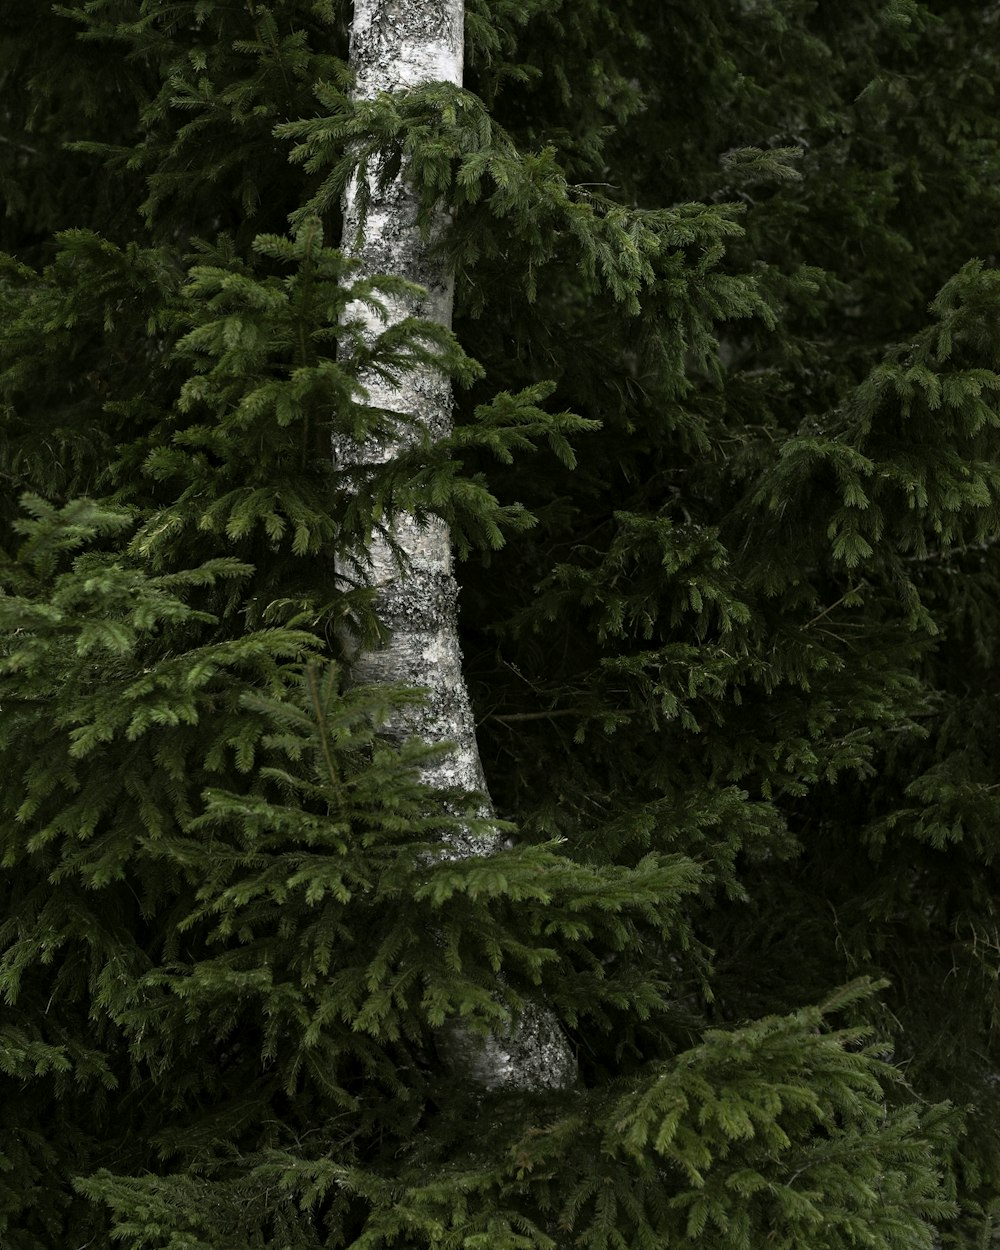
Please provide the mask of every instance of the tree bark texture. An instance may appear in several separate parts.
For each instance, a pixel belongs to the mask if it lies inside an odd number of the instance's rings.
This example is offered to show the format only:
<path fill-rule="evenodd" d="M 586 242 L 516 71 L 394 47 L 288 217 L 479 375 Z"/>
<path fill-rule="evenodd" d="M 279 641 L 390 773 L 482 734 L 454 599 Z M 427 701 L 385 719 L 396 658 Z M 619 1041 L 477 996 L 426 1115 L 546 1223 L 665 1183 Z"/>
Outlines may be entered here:
<path fill-rule="evenodd" d="M 424 702 L 400 712 L 392 732 L 434 743 L 452 742 L 455 747 L 427 767 L 423 778 L 433 786 L 481 793 L 489 801 L 462 664 L 457 627 L 457 593 L 450 536 L 445 522 L 435 517 L 421 523 L 404 513 L 392 519 L 392 543 L 374 533 L 364 553 L 343 562 L 339 571 L 350 580 L 377 587 L 377 611 L 392 633 L 386 646 L 358 652 L 352 660 L 352 679 L 365 684 L 404 684 L 428 690 Z M 428 82 L 462 83 L 464 16 L 462 0 L 355 0 L 350 50 L 356 98 L 372 99 L 382 92 L 401 92 Z M 413 315 L 451 327 L 454 281 L 433 250 L 433 240 L 448 224 L 444 206 L 428 240 L 417 226 L 419 199 L 403 171 L 382 191 L 374 174 L 369 177 L 369 202 L 362 221 L 357 182 L 353 180 L 344 195 L 344 249 L 361 262 L 361 275 L 392 274 L 419 284 L 425 293 L 416 298 L 385 298 L 389 325 Z M 503 1039 L 482 1039 L 457 1026 L 446 1031 L 441 1046 L 451 1067 L 480 1088 L 557 1088 L 573 1084 L 577 1066 L 556 1021 L 540 1008 L 523 1014 L 519 1027 Z M 416 419 L 410 430 L 404 424 L 392 440 L 336 448 L 340 462 L 361 466 L 388 461 L 406 449 L 407 439 L 447 437 L 451 430 L 451 389 L 447 378 L 431 368 L 407 371 L 395 385 L 371 373 L 361 378 L 373 406 Z M 459 857 L 488 854 L 499 849 L 497 840 L 451 839 L 444 853 Z M 356 302 L 347 308 L 346 319 L 361 321 L 373 339 L 386 325 L 366 306 Z"/>
<path fill-rule="evenodd" d="M 358 654 L 351 663 L 355 681 L 377 684 L 403 683 L 428 689 L 425 704 L 407 711 L 404 730 L 431 743 L 454 739 L 458 747 L 427 769 L 427 780 L 438 786 L 486 793 L 485 780 L 476 746 L 472 713 L 463 679 L 456 627 L 457 597 L 448 527 L 436 517 L 419 526 L 411 515 L 396 516 L 392 536 L 403 556 L 403 570 L 388 541 L 374 534 L 362 561 L 353 562 L 343 571 L 353 578 L 379 587 L 378 611 L 392 632 L 385 648 Z M 384 91 L 401 91 L 428 81 L 462 82 L 462 8 L 452 0 L 356 0 L 350 50 L 357 97 L 372 98 Z M 420 284 L 427 294 L 417 299 L 387 298 L 390 324 L 413 314 L 450 327 L 452 312 L 452 281 L 435 260 L 417 225 L 418 198 L 401 173 L 383 192 L 372 182 L 366 218 L 361 222 L 356 180 L 344 196 L 344 243 L 362 263 L 362 273 L 390 273 Z M 449 380 L 432 369 L 408 371 L 395 386 L 372 374 L 363 379 L 372 406 L 412 416 L 433 439 L 447 436 L 451 427 Z M 349 457 L 355 464 L 389 460 L 404 449 L 407 432 L 404 426 L 394 442 L 339 449 L 342 460 Z M 355 304 L 346 311 L 349 318 L 362 320 L 373 337 L 385 326 L 365 305 Z"/>

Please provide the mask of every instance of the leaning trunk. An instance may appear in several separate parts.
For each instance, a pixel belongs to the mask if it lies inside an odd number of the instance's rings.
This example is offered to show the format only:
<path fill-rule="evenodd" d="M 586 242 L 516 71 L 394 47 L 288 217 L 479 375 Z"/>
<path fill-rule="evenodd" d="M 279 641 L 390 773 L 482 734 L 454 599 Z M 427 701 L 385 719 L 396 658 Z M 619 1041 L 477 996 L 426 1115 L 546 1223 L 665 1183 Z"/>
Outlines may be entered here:
<path fill-rule="evenodd" d="M 404 684 L 428 691 L 423 703 L 399 712 L 392 729 L 401 736 L 415 735 L 429 743 L 452 743 L 451 749 L 425 768 L 425 780 L 438 788 L 454 787 L 484 796 L 484 816 L 491 814 L 469 697 L 463 676 L 457 628 L 457 594 L 450 537 L 446 524 L 436 517 L 421 521 L 405 513 L 394 516 L 390 541 L 376 533 L 356 559 L 346 559 L 340 571 L 347 577 L 376 587 L 378 612 L 390 631 L 389 643 L 379 649 L 359 652 L 352 660 L 352 679 L 367 684 Z M 361 276 L 390 273 L 420 285 L 421 297 L 387 299 L 389 325 L 413 315 L 451 327 L 454 282 L 432 244 L 448 223 L 444 207 L 427 238 L 418 226 L 419 195 L 407 182 L 405 169 L 383 190 L 371 175 L 363 220 L 357 182 L 352 180 L 344 196 L 344 246 L 361 264 Z M 357 98 L 373 98 L 382 92 L 406 90 L 431 81 L 462 82 L 463 0 L 355 0 L 350 52 Z M 448 1030 L 441 1043 L 447 1059 L 465 1078 L 482 1087 L 556 1088 L 573 1083 L 576 1066 L 556 1022 L 543 1010 L 529 1013 L 507 1038 L 484 1041 L 457 1027 Z M 451 431 L 451 390 L 447 377 L 430 367 L 407 371 L 395 385 L 371 373 L 361 378 L 372 406 L 412 419 L 389 441 L 338 448 L 341 460 L 360 467 L 388 461 L 406 449 L 408 440 L 445 438 Z M 452 840 L 446 852 L 458 856 L 490 854 L 498 843 L 471 837 Z M 347 317 L 364 322 L 373 337 L 386 327 L 365 305 L 353 304 Z"/>

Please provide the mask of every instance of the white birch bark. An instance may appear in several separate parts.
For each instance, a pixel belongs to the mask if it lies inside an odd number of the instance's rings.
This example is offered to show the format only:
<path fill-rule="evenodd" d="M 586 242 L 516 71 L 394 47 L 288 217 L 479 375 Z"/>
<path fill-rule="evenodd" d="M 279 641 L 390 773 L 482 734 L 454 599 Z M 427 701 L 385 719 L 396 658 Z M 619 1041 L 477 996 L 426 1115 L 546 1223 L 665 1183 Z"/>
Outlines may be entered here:
<path fill-rule="evenodd" d="M 435 517 L 422 524 L 404 513 L 393 520 L 392 538 L 403 555 L 402 568 L 388 541 L 375 533 L 364 553 L 344 561 L 339 571 L 349 579 L 377 587 L 378 612 L 392 633 L 383 649 L 358 652 L 352 660 L 352 679 L 364 684 L 400 683 L 427 689 L 424 703 L 402 712 L 390 729 L 401 737 L 416 736 L 430 743 L 453 742 L 456 746 L 425 769 L 424 780 L 440 788 L 455 787 L 487 796 L 457 632 L 457 589 L 447 524 Z M 355 97 L 366 99 L 436 81 L 462 84 L 464 0 L 355 0 L 349 59 L 356 76 Z M 361 276 L 390 273 L 421 285 L 423 297 L 386 299 L 389 325 L 414 315 L 451 327 L 454 283 L 417 226 L 418 198 L 402 172 L 382 191 L 374 175 L 369 178 L 369 203 L 362 221 L 356 180 L 344 193 L 344 249 L 361 262 Z M 525 1012 L 519 1027 L 504 1039 L 481 1039 L 456 1026 L 441 1038 L 445 1057 L 455 1071 L 480 1088 L 558 1088 L 574 1083 L 576 1063 L 555 1021 L 541 1009 Z M 413 428 L 380 445 L 372 441 L 336 449 L 342 463 L 362 465 L 386 462 L 423 432 L 438 440 L 451 431 L 451 391 L 448 379 L 433 369 L 407 371 L 396 386 L 372 374 L 361 378 L 372 406 L 417 418 Z M 460 857 L 489 854 L 499 849 L 497 842 L 472 837 L 451 840 L 444 853 Z M 374 338 L 386 325 L 361 303 L 348 307 L 345 319 L 360 322 Z M 439 232 L 448 224 L 443 206 L 435 229 Z"/>

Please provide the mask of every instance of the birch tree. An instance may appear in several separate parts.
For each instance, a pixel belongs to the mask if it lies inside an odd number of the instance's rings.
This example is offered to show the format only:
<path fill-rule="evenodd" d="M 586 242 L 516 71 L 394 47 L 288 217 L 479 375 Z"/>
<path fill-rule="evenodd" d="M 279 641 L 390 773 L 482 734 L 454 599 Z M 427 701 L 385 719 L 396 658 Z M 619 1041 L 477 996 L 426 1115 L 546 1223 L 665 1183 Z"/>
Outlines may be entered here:
<path fill-rule="evenodd" d="M 490 815 L 488 789 L 477 747 L 474 718 L 463 673 L 457 621 L 458 599 L 449 529 L 441 519 L 396 513 L 387 533 L 373 533 L 363 551 L 342 563 L 344 578 L 377 588 L 377 612 L 392 632 L 385 646 L 353 655 L 353 679 L 368 684 L 400 684 L 427 690 L 425 701 L 397 712 L 391 731 L 400 736 L 415 735 L 431 745 L 451 744 L 449 751 L 424 768 L 424 777 L 431 785 L 483 795 L 486 816 Z M 360 277 L 393 274 L 420 288 L 420 294 L 389 299 L 377 309 L 360 301 L 347 306 L 347 319 L 360 319 L 370 338 L 410 316 L 451 328 L 454 283 L 437 246 L 448 224 L 447 208 L 441 204 L 429 230 L 420 228 L 420 198 L 403 167 L 386 185 L 377 169 L 368 172 L 367 194 L 361 197 L 356 176 L 349 184 L 343 201 L 344 247 L 360 264 Z M 351 31 L 350 58 L 356 100 L 374 99 L 382 92 L 403 92 L 430 82 L 463 83 L 464 0 L 356 0 Z M 456 1071 L 483 1088 L 564 1086 L 573 1082 L 576 1064 L 554 1020 L 538 1007 L 522 1017 L 505 1039 L 477 1040 L 460 1028 L 451 1028 L 442 1042 Z M 335 451 L 339 462 L 361 467 L 393 458 L 410 443 L 445 438 L 451 431 L 451 388 L 445 374 L 425 365 L 390 381 L 370 371 L 362 376 L 368 403 L 396 418 L 396 437 L 378 443 L 372 438 L 359 446 L 340 440 Z M 500 839 L 449 838 L 446 855 L 487 855 L 500 848 Z"/>

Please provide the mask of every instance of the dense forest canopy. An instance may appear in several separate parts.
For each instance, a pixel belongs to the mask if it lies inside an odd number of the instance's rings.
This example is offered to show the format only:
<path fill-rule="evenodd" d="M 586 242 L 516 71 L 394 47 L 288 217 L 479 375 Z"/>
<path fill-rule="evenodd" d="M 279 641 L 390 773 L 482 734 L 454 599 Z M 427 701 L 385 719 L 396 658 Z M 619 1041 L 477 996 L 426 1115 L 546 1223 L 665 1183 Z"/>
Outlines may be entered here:
<path fill-rule="evenodd" d="M 0 1198 L 3 1248 L 596 1250 L 986 1247 L 1000 1243 L 1000 927 L 998 923 L 1000 535 L 1000 112 L 1000 10 L 945 0 L 466 0 L 466 80 L 361 100 L 351 95 L 350 6 L 337 0 L 7 0 L 0 25 Z M 371 591 L 336 574 L 337 562 L 400 511 L 446 519 L 460 559 L 462 648 L 498 830 L 470 795 L 421 783 L 429 746 L 384 733 L 389 710 L 421 692 L 351 683 L 350 650 L 386 636 Z M 427 214 L 447 206 L 455 333 L 412 319 L 369 342 L 344 310 L 398 290 L 397 275 L 363 276 L 342 244 L 341 195 L 356 170 L 411 177 Z M 496 1035 L 538 1002 L 559 1021 L 579 1065 L 573 1088 L 482 1093 L 446 1061 L 449 1028 Z M 375 468 L 334 463 L 332 441 L 383 437 L 395 418 L 368 402 L 360 378 L 431 365 L 453 378 L 456 430 Z M 435 853 L 451 830 L 503 839 L 497 853 L 460 861 Z"/>

